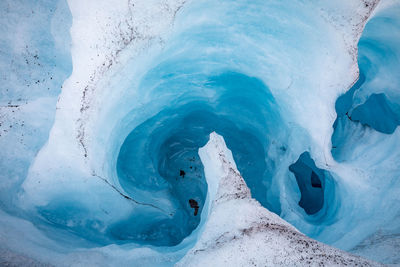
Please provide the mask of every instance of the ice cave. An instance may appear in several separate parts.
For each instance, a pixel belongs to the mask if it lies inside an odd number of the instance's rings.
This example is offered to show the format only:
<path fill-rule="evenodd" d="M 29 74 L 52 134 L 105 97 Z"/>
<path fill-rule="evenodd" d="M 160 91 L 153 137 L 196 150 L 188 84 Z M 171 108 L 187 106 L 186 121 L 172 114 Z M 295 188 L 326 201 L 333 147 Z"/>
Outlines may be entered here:
<path fill-rule="evenodd" d="M 269 0 L 83 0 L 1 0 L 0 5 L 0 76 L 0 266 L 388 266 L 400 266 L 400 1 L 396 0 Z"/>

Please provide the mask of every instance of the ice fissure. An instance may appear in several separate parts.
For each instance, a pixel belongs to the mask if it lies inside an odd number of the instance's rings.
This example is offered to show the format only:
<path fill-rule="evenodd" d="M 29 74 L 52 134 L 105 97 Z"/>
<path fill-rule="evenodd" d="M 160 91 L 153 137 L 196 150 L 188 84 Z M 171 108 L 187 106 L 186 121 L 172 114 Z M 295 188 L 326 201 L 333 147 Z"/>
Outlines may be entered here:
<path fill-rule="evenodd" d="M 185 266 L 216 265 L 255 266 L 286 265 L 360 265 L 399 264 L 400 206 L 399 162 L 400 158 L 400 4 L 393 0 L 278 1 L 212 0 L 137 0 L 111 1 L 105 0 L 11 1 L 0 2 L 0 25 L 6 29 L 0 40 L 2 78 L 0 107 L 0 264 L 102 265 Z"/>

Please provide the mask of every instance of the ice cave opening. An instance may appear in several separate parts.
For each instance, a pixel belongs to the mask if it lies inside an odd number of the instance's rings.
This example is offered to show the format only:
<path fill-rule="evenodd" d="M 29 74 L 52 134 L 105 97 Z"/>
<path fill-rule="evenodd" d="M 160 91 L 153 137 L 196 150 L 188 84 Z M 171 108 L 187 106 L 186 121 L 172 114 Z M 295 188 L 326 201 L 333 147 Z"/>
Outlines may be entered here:
<path fill-rule="evenodd" d="M 323 170 L 317 168 L 314 162 L 311 158 L 309 152 L 304 152 L 295 163 L 289 166 L 290 171 L 294 173 L 296 178 L 297 183 L 301 192 L 301 198 L 299 202 L 299 206 L 303 208 L 307 214 L 311 215 L 316 213 L 321 210 L 324 203 L 325 177 Z"/>
<path fill-rule="evenodd" d="M 238 168 L 252 191 L 253 196 L 262 203 L 267 203 L 266 184 L 271 182 L 270 177 L 274 171 L 274 159 L 269 158 L 266 152 L 270 145 L 274 130 L 278 128 L 271 125 L 279 125 L 279 117 L 274 100 L 266 86 L 258 79 L 234 72 L 228 72 L 208 79 L 207 86 L 209 90 L 215 90 L 219 92 L 213 99 L 190 101 L 182 105 L 177 102 L 137 126 L 128 134 L 119 151 L 117 165 L 118 181 L 126 193 L 138 199 L 145 199 L 151 191 L 152 197 L 172 199 L 174 210 L 173 214 L 167 214 L 161 209 L 153 209 L 153 215 L 148 217 L 151 223 L 136 220 L 134 215 L 131 219 L 118 224 L 110 230 L 115 239 L 129 240 L 154 245 L 177 245 L 198 226 L 207 193 L 207 184 L 204 176 L 203 167 L 198 154 L 198 149 L 207 143 L 211 132 L 215 131 L 222 135 L 231 149 Z M 275 210 L 280 210 L 272 203 L 268 203 Z M 136 216 L 147 217 L 143 213 Z M 268 100 L 267 104 L 259 99 Z M 282 147 L 282 154 L 286 150 Z M 193 209 L 198 205 L 198 210 Z"/>

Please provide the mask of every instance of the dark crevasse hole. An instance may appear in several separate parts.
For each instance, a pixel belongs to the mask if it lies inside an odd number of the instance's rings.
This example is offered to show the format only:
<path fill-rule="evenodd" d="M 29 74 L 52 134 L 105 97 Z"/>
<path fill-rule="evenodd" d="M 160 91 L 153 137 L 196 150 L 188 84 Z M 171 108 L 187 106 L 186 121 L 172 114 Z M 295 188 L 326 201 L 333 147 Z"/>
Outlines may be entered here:
<path fill-rule="evenodd" d="M 311 215 L 316 213 L 321 210 L 324 204 L 324 195 L 325 177 L 324 170 L 317 168 L 313 160 L 308 152 L 303 152 L 300 156 L 298 160 L 293 164 L 289 166 L 289 170 L 295 175 L 297 183 L 301 193 L 301 198 L 299 202 L 299 206 L 303 208 L 307 214 Z"/>
<path fill-rule="evenodd" d="M 321 181 L 318 176 L 314 171 L 312 171 L 311 178 L 311 183 L 312 187 L 317 188 L 322 188 L 322 184 Z"/>

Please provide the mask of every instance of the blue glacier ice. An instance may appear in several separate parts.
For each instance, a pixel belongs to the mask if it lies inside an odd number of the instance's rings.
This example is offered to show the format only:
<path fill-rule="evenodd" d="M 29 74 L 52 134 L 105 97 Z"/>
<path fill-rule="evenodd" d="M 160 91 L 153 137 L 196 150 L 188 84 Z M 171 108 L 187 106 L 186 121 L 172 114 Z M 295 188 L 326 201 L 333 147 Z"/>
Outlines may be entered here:
<path fill-rule="evenodd" d="M 170 266 L 185 259 L 210 236 L 209 224 L 219 234 L 226 227 L 235 231 L 235 221 L 228 227 L 223 225 L 230 219 L 215 219 L 219 190 L 229 190 L 229 183 L 223 186 L 210 183 L 220 180 L 216 162 L 205 160 L 199 149 L 211 143 L 210 133 L 217 132 L 232 153 L 231 166 L 243 178 L 252 198 L 275 215 L 259 211 L 292 230 L 278 216 L 312 239 L 378 262 L 399 264 L 400 170 L 400 3 L 390 0 L 284 1 L 205 0 L 195 1 L 171 0 L 139 1 L 1 1 L 0 65 L 2 79 L 0 101 L 0 262 L 27 265 L 46 263 L 57 265 L 123 265 Z M 235 200 L 226 205 L 226 212 L 235 212 Z M 335 255 L 347 257 L 345 252 L 332 250 Z M 274 255 L 256 253 L 260 258 Z"/>
<path fill-rule="evenodd" d="M 325 200 L 325 191 L 330 192 L 334 191 L 334 188 L 325 189 L 327 183 L 326 179 L 331 179 L 328 173 L 316 167 L 314 162 L 311 158 L 309 152 L 305 152 L 300 155 L 298 160 L 293 164 L 289 166 L 289 170 L 294 173 L 301 194 L 301 198 L 299 202 L 299 206 L 303 208 L 307 214 L 311 215 L 316 213 L 320 211 L 323 207 L 329 205 L 328 203 L 331 203 L 332 199 Z M 331 193 L 330 195 L 335 195 Z"/>

